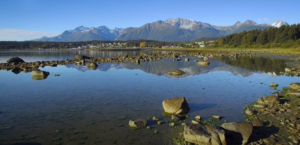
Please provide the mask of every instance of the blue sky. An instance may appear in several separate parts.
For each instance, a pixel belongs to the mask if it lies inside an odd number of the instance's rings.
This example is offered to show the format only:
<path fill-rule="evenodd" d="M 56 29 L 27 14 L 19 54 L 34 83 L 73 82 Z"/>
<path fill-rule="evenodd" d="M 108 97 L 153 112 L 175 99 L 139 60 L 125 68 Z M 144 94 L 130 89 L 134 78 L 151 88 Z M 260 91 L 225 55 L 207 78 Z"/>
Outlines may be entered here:
<path fill-rule="evenodd" d="M 271 23 L 277 20 L 283 20 L 291 24 L 300 23 L 299 11 L 300 1 L 298 0 L 209 0 L 123 0 L 0 0 L 0 40 L 27 40 L 41 37 L 42 36 L 54 36 L 59 34 L 66 30 L 72 29 L 81 25 L 89 27 L 95 27 L 104 25 L 112 29 L 116 27 L 122 28 L 133 27 L 139 27 L 147 23 L 154 22 L 158 20 L 165 20 L 169 18 L 185 18 L 208 23 L 215 25 L 220 25 L 225 26 L 232 25 L 238 21 L 243 22 L 249 19 L 259 23 Z"/>

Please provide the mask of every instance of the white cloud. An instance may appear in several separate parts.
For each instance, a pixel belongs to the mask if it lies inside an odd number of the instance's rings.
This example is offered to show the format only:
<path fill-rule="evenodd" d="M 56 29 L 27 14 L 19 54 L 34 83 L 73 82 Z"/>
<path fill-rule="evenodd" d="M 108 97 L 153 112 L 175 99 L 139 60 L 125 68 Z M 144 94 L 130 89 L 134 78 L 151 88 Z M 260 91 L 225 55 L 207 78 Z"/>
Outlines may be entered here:
<path fill-rule="evenodd" d="M 264 18 L 265 21 L 269 20 L 267 19 L 269 18 Z"/>
<path fill-rule="evenodd" d="M 54 32 L 38 31 L 21 30 L 19 29 L 0 29 L 0 41 L 19 41 L 30 40 L 43 37 L 44 36 L 48 37 L 52 37 L 58 35 L 58 32 Z"/>

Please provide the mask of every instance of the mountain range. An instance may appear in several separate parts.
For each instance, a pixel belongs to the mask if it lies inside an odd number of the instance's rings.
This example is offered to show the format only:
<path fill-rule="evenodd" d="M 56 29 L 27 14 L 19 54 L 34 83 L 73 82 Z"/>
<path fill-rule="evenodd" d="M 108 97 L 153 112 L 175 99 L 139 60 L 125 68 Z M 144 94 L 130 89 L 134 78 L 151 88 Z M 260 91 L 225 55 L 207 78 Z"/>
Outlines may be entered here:
<path fill-rule="evenodd" d="M 88 27 L 80 26 L 72 30 L 66 30 L 61 34 L 57 36 L 53 37 L 43 37 L 32 41 L 43 41 L 66 42 L 80 41 L 101 40 L 136 40 L 141 39 L 163 41 L 191 41 L 205 37 L 219 37 L 224 36 L 235 33 L 257 29 L 266 29 L 270 27 L 279 27 L 283 25 L 287 25 L 289 24 L 281 20 L 276 21 L 271 24 L 258 24 L 252 20 L 248 20 L 243 23 L 238 21 L 234 25 L 230 26 L 218 26 L 207 23 L 181 18 L 171 18 L 164 21 L 159 20 L 159 21 L 148 23 L 140 27 L 136 28 L 131 27 L 127 28 L 120 28 L 110 29 L 106 26 L 92 27 Z"/>

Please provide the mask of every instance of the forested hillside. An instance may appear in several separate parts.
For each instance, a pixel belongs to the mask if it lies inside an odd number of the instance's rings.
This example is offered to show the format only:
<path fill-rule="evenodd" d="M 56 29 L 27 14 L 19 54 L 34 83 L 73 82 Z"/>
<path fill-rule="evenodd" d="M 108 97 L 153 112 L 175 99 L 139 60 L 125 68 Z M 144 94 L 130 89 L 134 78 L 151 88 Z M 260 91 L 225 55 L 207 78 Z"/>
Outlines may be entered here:
<path fill-rule="evenodd" d="M 239 33 L 228 35 L 224 37 L 219 38 L 217 42 L 212 46 L 210 47 L 224 47 L 228 48 L 233 47 L 250 48 L 248 47 L 255 48 L 276 48 L 299 47 L 300 45 L 300 24 L 295 24 L 293 25 L 284 25 L 278 28 L 271 27 L 267 29 L 263 30 L 258 29 L 249 31 L 246 32 L 246 31 Z"/>

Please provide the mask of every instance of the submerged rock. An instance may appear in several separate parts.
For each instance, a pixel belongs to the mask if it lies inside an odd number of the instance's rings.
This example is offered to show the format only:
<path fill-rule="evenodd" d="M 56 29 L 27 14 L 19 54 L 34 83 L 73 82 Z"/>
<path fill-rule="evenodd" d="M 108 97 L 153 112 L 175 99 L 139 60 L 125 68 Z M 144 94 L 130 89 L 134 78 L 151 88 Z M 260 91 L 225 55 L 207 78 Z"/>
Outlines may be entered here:
<path fill-rule="evenodd" d="M 216 115 L 211 116 L 215 119 L 222 119 L 222 117 L 217 115 Z"/>
<path fill-rule="evenodd" d="M 278 84 L 273 82 L 271 82 L 270 85 L 270 87 L 278 87 Z"/>
<path fill-rule="evenodd" d="M 189 125 L 184 125 L 183 138 L 184 136 L 185 141 L 199 145 L 226 145 L 225 132 L 226 131 L 222 130 L 221 129 L 214 126 L 197 124 L 187 124 Z"/>
<path fill-rule="evenodd" d="M 185 97 L 174 97 L 176 98 L 168 99 L 164 100 L 162 103 L 164 109 L 166 113 L 173 114 L 184 114 L 188 113 L 188 112 L 190 109 L 187 102 L 186 101 Z"/>
<path fill-rule="evenodd" d="M 133 128 L 139 129 L 140 128 L 145 128 L 147 125 L 147 120 L 145 119 L 136 119 L 134 120 L 130 120 L 129 122 L 129 126 Z"/>
<path fill-rule="evenodd" d="M 275 105 L 280 103 L 280 101 L 278 97 L 279 96 L 265 96 L 267 97 L 258 98 L 258 101 L 256 101 L 260 104 L 265 105 Z"/>
<path fill-rule="evenodd" d="M 237 144 L 243 144 L 243 145 L 247 144 L 248 141 L 250 136 L 251 136 L 253 128 L 252 124 L 247 122 L 234 122 L 230 123 L 226 123 L 222 124 L 222 128 L 224 128 L 224 129 L 232 132 L 234 141 Z"/>
<path fill-rule="evenodd" d="M 14 57 L 13 57 L 8 60 L 7 59 L 7 63 L 19 63 L 26 62 L 24 60 L 16 56 Z"/>
<path fill-rule="evenodd" d="M 185 74 L 185 72 L 181 70 L 174 70 L 167 73 L 170 75 L 180 75 Z"/>

